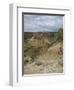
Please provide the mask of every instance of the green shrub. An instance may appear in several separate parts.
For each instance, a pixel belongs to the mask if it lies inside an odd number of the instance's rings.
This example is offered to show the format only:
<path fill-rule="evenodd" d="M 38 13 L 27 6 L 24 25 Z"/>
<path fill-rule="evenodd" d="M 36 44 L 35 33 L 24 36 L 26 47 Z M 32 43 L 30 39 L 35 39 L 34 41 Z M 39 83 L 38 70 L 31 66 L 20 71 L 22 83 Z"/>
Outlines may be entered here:
<path fill-rule="evenodd" d="M 60 28 L 58 32 L 57 33 L 57 40 L 62 41 L 63 39 L 63 28 Z"/>

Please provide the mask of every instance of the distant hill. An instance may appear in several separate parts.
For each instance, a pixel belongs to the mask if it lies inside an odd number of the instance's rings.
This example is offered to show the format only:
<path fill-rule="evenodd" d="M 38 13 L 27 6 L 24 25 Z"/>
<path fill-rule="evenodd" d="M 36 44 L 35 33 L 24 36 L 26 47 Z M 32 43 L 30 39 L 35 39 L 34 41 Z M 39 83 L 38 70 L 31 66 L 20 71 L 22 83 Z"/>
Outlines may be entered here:
<path fill-rule="evenodd" d="M 24 32 L 24 39 L 28 39 L 34 37 L 36 39 L 41 39 L 43 37 L 49 37 L 47 38 L 52 37 L 53 37 L 56 32 Z"/>

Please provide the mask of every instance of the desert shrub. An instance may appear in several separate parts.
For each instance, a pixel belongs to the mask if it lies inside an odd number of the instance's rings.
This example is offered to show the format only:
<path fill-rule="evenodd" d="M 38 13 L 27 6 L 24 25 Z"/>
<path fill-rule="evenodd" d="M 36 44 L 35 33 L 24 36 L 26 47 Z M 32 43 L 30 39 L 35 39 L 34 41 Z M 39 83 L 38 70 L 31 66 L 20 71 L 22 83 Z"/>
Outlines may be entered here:
<path fill-rule="evenodd" d="M 59 59 L 58 64 L 61 64 L 59 65 L 63 66 L 63 60 L 61 59 Z"/>
<path fill-rule="evenodd" d="M 58 53 L 59 55 L 63 55 L 63 49 L 64 48 L 60 47 Z"/>
<path fill-rule="evenodd" d="M 62 41 L 63 39 L 63 28 L 60 28 L 58 32 L 57 33 L 57 39 L 58 41 Z"/>
<path fill-rule="evenodd" d="M 28 64 L 28 62 L 30 61 L 26 60 L 25 59 L 24 64 Z"/>
<path fill-rule="evenodd" d="M 31 57 L 30 56 L 26 56 L 25 58 L 24 56 L 24 64 L 29 64 L 33 62 Z"/>
<path fill-rule="evenodd" d="M 42 63 L 40 62 L 36 62 L 34 63 L 38 66 L 42 65 Z"/>
<path fill-rule="evenodd" d="M 33 62 L 34 62 L 37 57 L 38 56 L 40 52 L 40 48 L 30 47 L 32 48 L 25 47 L 24 52 L 24 57 L 28 57 L 29 56 L 30 57 L 30 61 Z M 26 59 L 25 62 L 25 63 L 28 62 Z M 29 60 L 29 58 L 25 58 L 28 59 Z"/>
<path fill-rule="evenodd" d="M 32 57 L 33 61 L 36 57 L 37 59 L 38 54 L 39 56 L 40 49 L 36 48 L 33 48 L 31 53 L 32 53 L 31 59 Z"/>

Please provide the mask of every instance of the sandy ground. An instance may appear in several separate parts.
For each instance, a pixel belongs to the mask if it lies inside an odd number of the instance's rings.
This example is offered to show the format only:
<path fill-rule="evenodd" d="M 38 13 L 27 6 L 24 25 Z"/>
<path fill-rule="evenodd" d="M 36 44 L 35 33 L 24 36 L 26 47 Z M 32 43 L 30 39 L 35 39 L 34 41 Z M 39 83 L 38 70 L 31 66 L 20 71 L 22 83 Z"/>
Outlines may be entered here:
<path fill-rule="evenodd" d="M 24 64 L 24 74 L 35 74 L 48 73 L 62 73 L 63 71 L 63 55 L 58 55 L 59 47 L 63 47 L 61 45 L 61 43 L 56 43 L 58 44 L 55 44 L 47 50 L 48 51 L 43 54 L 37 57 L 34 61 L 34 62 L 26 64 L 25 66 Z"/>

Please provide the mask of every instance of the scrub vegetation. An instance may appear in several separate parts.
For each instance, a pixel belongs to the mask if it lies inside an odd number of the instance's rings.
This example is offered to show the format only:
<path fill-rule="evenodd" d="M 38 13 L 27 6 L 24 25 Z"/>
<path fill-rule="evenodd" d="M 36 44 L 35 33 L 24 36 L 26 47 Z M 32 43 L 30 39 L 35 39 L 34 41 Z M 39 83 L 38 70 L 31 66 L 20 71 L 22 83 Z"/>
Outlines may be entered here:
<path fill-rule="evenodd" d="M 24 55 L 24 74 L 36 74 L 40 73 L 38 74 L 45 73 L 62 73 L 63 71 L 63 29 L 61 28 L 59 28 L 58 32 L 24 32 L 24 51 L 23 49 Z"/>

